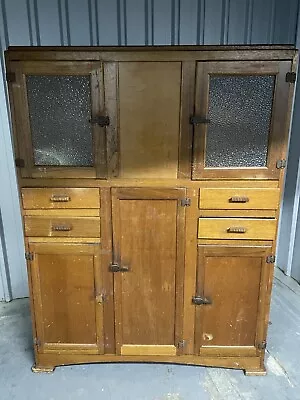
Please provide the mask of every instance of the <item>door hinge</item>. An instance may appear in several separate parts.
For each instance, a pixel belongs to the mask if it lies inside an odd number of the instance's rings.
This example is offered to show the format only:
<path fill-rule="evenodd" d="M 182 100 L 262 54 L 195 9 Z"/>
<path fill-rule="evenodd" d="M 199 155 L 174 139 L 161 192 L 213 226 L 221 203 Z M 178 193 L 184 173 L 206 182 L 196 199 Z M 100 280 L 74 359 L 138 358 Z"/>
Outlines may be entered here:
<path fill-rule="evenodd" d="M 16 158 L 15 161 L 15 166 L 20 168 L 24 168 L 25 167 L 25 163 L 24 159 L 18 158 Z"/>
<path fill-rule="evenodd" d="M 14 72 L 7 72 L 6 75 L 6 81 L 10 83 L 12 83 L 16 82 L 16 73 Z"/>
<path fill-rule="evenodd" d="M 208 124 L 212 121 L 211 120 L 205 117 L 194 115 L 192 117 L 191 115 L 189 120 L 190 124 L 195 125 L 204 124 Z"/>
<path fill-rule="evenodd" d="M 190 206 L 191 204 L 191 198 L 184 198 L 186 199 L 181 199 L 180 201 L 180 205 L 183 207 Z"/>
<path fill-rule="evenodd" d="M 257 348 L 260 350 L 265 350 L 267 346 L 267 342 L 265 340 L 263 341 L 259 343 L 258 342 Z"/>
<path fill-rule="evenodd" d="M 33 341 L 34 345 L 37 346 L 41 346 L 41 342 L 38 338 L 34 338 Z"/>
<path fill-rule="evenodd" d="M 100 126 L 101 127 L 109 126 L 110 124 L 110 120 L 109 116 L 96 116 L 98 117 L 93 117 L 88 121 L 92 124 L 95 124 Z"/>
<path fill-rule="evenodd" d="M 180 340 L 177 344 L 177 348 L 181 349 L 185 347 L 186 343 L 186 340 Z"/>
<path fill-rule="evenodd" d="M 286 79 L 285 79 L 287 83 L 295 83 L 296 81 L 296 73 L 294 72 L 289 72 L 287 73 L 286 74 Z"/>
<path fill-rule="evenodd" d="M 29 261 L 32 261 L 34 258 L 34 254 L 31 252 L 25 252 L 25 259 Z"/>
<path fill-rule="evenodd" d="M 286 166 L 286 159 L 280 159 L 282 160 L 277 160 L 276 164 L 276 168 L 279 169 L 284 169 Z"/>
<path fill-rule="evenodd" d="M 275 263 L 275 255 L 269 255 L 268 257 L 267 255 L 266 262 L 269 263 Z"/>

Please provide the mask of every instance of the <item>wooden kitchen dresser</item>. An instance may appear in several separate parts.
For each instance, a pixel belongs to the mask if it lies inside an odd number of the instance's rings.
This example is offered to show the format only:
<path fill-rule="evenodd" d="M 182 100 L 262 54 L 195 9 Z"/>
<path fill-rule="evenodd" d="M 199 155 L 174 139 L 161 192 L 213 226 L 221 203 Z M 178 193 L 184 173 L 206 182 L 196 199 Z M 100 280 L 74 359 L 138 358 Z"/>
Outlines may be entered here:
<path fill-rule="evenodd" d="M 247 374 L 265 374 L 264 362 L 278 220 L 283 181 L 297 54 L 292 46 L 209 46 L 171 47 L 11 47 L 6 52 L 7 77 L 14 134 L 15 154 L 21 200 L 32 312 L 35 358 L 34 371 L 51 371 L 58 365 L 97 362 L 168 362 L 244 369 Z"/>

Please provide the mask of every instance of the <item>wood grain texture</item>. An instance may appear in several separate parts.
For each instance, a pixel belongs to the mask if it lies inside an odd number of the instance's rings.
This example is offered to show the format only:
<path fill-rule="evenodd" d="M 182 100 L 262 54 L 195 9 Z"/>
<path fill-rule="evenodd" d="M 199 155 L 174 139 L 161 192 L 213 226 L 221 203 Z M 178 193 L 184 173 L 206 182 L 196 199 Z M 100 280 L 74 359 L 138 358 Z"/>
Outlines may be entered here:
<path fill-rule="evenodd" d="M 66 237 L 100 237 L 100 218 L 94 217 L 58 217 L 24 216 L 24 227 L 26 236 L 37 236 Z"/>
<path fill-rule="evenodd" d="M 260 285 L 264 265 L 266 264 L 266 257 L 272 248 L 250 248 L 236 247 L 198 246 L 198 255 L 197 294 L 211 299 L 212 305 L 197 306 L 197 327 L 196 346 L 202 355 L 222 355 L 222 345 L 224 350 L 223 355 L 249 355 L 249 347 L 256 348 L 257 328 L 261 298 Z M 241 347 L 246 346 L 246 354 L 240 351 L 235 346 Z"/>
<path fill-rule="evenodd" d="M 99 189 L 93 188 L 36 188 L 32 189 L 27 188 L 23 188 L 21 192 L 24 209 L 53 209 L 76 208 L 100 208 L 100 200 Z M 56 201 L 63 197 L 67 201 Z"/>
<path fill-rule="evenodd" d="M 211 189 L 202 188 L 204 189 L 200 189 L 199 198 L 199 208 L 204 209 L 240 210 L 257 209 L 262 210 L 260 209 L 274 210 L 278 208 L 279 202 L 279 189 L 267 189 L 263 188 L 253 189 L 254 188 L 229 189 L 225 188 Z M 237 202 L 235 198 L 245 199 L 245 202 Z"/>
<path fill-rule="evenodd" d="M 171 345 L 122 345 L 121 350 L 121 355 L 128 356 L 132 355 L 133 356 L 153 355 L 153 356 L 157 355 L 158 356 L 175 356 L 176 354 L 176 347 Z"/>
<path fill-rule="evenodd" d="M 224 239 L 233 239 L 274 240 L 277 224 L 277 220 L 273 219 L 235 218 L 199 218 L 198 223 L 198 238 Z M 232 233 L 228 230 L 236 228 L 241 228 L 246 231 L 243 233 Z"/>
<path fill-rule="evenodd" d="M 179 215 L 184 212 L 184 208 L 179 206 L 178 199 L 186 194 L 184 190 L 177 190 L 178 198 L 170 200 L 168 190 L 166 190 L 165 199 L 163 189 L 155 196 L 152 190 L 142 189 L 136 190 L 131 198 L 119 199 L 119 189 L 113 189 L 113 224 L 114 246 L 114 262 L 129 268 L 129 272 L 115 273 L 116 344 L 119 355 L 123 344 L 152 345 L 175 345 L 176 337 L 180 336 L 180 332 L 174 332 L 174 327 L 181 331 L 179 319 L 182 319 L 181 300 L 183 296 L 183 284 L 179 269 L 183 269 L 182 259 L 176 257 L 184 243 L 179 224 L 184 224 L 184 220 Z M 120 189 L 120 197 L 122 198 L 125 189 Z"/>
<path fill-rule="evenodd" d="M 179 127 L 180 96 L 181 80 L 181 63 L 173 63 L 141 62 L 119 63 L 119 90 L 120 158 L 120 177 L 125 178 L 153 178 L 158 175 L 164 178 L 176 178 L 178 165 Z"/>
<path fill-rule="evenodd" d="M 99 287 L 98 274 L 94 271 L 99 268 L 98 247 L 94 245 L 80 244 L 31 244 L 28 249 L 34 253 L 34 258 L 30 265 L 33 282 L 33 295 L 35 307 L 38 344 L 39 352 L 47 351 L 47 346 L 58 346 L 72 353 L 74 346 L 87 352 L 100 353 L 103 348 L 103 330 L 101 318 L 96 315 L 102 312 L 102 305 L 94 300 Z"/>

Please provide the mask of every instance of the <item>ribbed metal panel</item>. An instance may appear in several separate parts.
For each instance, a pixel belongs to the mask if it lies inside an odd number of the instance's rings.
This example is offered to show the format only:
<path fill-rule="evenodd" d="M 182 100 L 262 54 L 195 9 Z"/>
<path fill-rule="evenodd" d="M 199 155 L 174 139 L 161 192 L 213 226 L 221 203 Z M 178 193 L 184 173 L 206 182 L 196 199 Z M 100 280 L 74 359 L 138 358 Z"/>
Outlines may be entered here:
<path fill-rule="evenodd" d="M 296 39 L 299 0 L 125 0 L 0 0 L 0 50 L 12 45 L 40 45 L 45 46 L 54 45 L 139 45 L 216 44 L 294 44 Z M 0 89 L 0 135 L 1 139 L 0 154 L 0 172 L 2 195 L 0 199 L 0 208 L 2 215 L 5 240 L 3 244 L 10 268 L 10 279 L 14 298 L 24 296 L 27 292 L 23 252 L 22 231 L 10 138 L 5 92 L 5 83 L 1 80 Z M 2 71 L 4 71 L 3 56 L 0 60 Z"/>
<path fill-rule="evenodd" d="M 298 5 L 298 0 L 218 0 L 59 0 L 55 1 L 43 0 L 1 0 L 2 14 L 2 36 L 5 46 L 12 45 L 116 45 L 189 44 L 244 44 L 250 43 L 270 44 L 295 43 Z"/>

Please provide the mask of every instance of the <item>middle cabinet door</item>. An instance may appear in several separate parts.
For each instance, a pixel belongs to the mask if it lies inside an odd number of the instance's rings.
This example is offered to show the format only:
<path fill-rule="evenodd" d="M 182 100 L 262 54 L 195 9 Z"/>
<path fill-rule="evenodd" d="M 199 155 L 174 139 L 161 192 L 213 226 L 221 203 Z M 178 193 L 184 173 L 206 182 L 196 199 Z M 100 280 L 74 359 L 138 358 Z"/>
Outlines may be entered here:
<path fill-rule="evenodd" d="M 116 352 L 122 355 L 155 355 L 174 356 L 180 352 L 180 343 L 182 339 L 183 307 L 184 244 L 185 218 L 185 209 L 181 202 L 185 197 L 186 189 L 118 188 L 112 190 L 113 246 L 113 261 L 109 268 L 114 274 L 115 322 Z"/>

